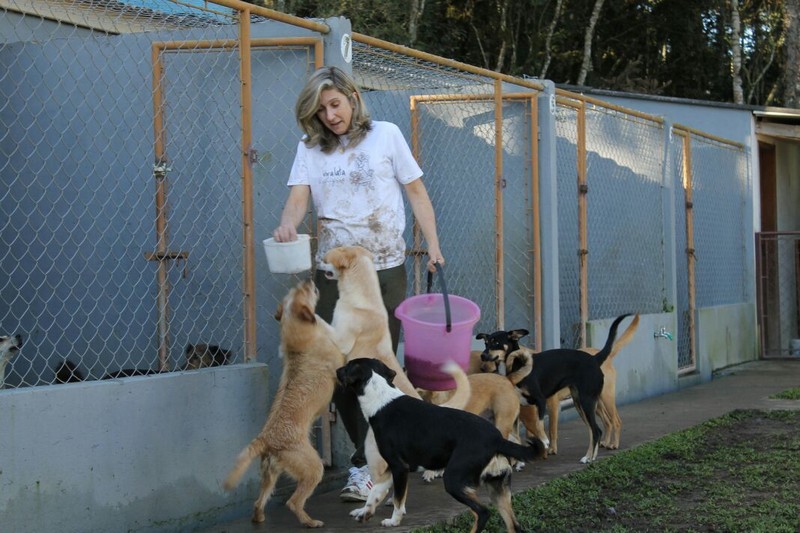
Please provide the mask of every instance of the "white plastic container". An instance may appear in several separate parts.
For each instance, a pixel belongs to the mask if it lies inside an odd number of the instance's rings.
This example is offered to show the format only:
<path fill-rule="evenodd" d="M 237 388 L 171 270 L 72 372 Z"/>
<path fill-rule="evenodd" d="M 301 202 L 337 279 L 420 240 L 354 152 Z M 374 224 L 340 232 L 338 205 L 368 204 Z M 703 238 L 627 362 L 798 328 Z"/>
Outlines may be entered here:
<path fill-rule="evenodd" d="M 307 234 L 298 234 L 297 240 L 288 242 L 276 242 L 273 238 L 269 238 L 263 241 L 265 251 L 270 272 L 277 273 L 295 274 L 303 271 L 311 269 L 312 262 L 311 257 L 310 236 Z"/>

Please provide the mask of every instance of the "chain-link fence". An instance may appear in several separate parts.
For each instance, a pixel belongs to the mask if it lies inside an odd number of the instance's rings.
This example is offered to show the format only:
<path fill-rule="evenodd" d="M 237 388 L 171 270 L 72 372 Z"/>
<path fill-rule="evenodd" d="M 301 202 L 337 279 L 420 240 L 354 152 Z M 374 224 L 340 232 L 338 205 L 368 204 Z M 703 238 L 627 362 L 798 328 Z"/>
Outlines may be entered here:
<path fill-rule="evenodd" d="M 322 63 L 323 24 L 307 22 L 299 32 L 276 31 L 275 22 L 209 2 L 193 5 L 163 0 L 146 4 L 67 1 L 36 8 L 4 0 L 0 65 L 2 178 L 2 228 L 0 333 L 22 333 L 25 347 L 7 369 L 7 387 L 55 383 L 57 366 L 69 359 L 86 380 L 122 371 L 145 373 L 184 368 L 188 345 L 212 345 L 229 354 L 222 363 L 262 360 L 279 373 L 274 307 L 297 277 L 269 275 L 260 244 L 277 224 L 287 192 L 285 184 L 300 136 L 293 115 L 294 101 L 308 74 Z M 531 331 L 531 345 L 539 346 L 542 305 L 540 256 L 558 253 L 561 343 L 581 346 L 585 322 L 628 312 L 653 313 L 668 311 L 664 253 L 665 219 L 661 194 L 664 175 L 678 173 L 676 147 L 665 148 L 662 121 L 563 91 L 555 108 L 558 250 L 541 249 L 539 229 L 556 222 L 539 219 L 539 100 L 543 83 L 510 77 L 353 34 L 352 69 L 374 118 L 398 123 L 419 159 L 436 212 L 449 289 L 480 304 L 479 330 L 523 328 Z M 699 305 L 742 301 L 744 251 L 735 245 L 744 237 L 742 198 L 750 184 L 742 149 L 700 137 L 693 156 L 699 185 L 697 206 L 710 206 L 697 242 L 698 257 L 728 262 L 724 284 L 703 270 L 699 283 Z M 411 224 L 407 234 L 412 291 L 424 291 L 422 251 Z M 704 193 L 727 187 L 725 200 Z M 273 14 L 250 5 L 254 13 Z"/>
<path fill-rule="evenodd" d="M 678 367 L 681 372 L 688 372 L 696 367 L 695 338 L 695 313 L 698 308 L 745 302 L 748 301 L 747 265 L 750 254 L 747 247 L 748 235 L 752 235 L 752 224 L 748 216 L 748 197 L 751 186 L 747 153 L 742 145 L 682 127 L 675 129 L 670 148 L 670 167 L 675 194 L 677 267 Z"/>
<path fill-rule="evenodd" d="M 661 313 L 666 292 L 664 266 L 664 219 L 661 194 L 664 156 L 664 130 L 662 122 L 656 118 L 562 93 L 556 113 L 558 165 L 560 301 L 561 335 L 562 346 L 584 347 L 586 322 L 591 319 L 608 318 L 628 312 Z"/>
<path fill-rule="evenodd" d="M 292 156 L 298 139 L 292 110 L 295 96 L 309 73 L 321 62 L 321 38 L 274 38 L 266 18 L 248 17 L 251 30 L 247 73 L 243 70 L 239 12 L 212 3 L 191 5 L 163 0 L 144 4 L 107 2 L 3 3 L 0 91 L 3 98 L 0 172 L 5 186 L 0 198 L 3 213 L 1 266 L 4 309 L 0 316 L 3 331 L 23 334 L 24 347 L 7 369 L 6 386 L 14 387 L 184 369 L 192 356 L 192 367 L 240 362 L 251 358 L 277 362 L 275 307 L 293 279 L 265 276 L 265 260 L 258 244 L 277 224 Z M 242 113 L 246 85 L 251 89 L 252 106 Z"/>

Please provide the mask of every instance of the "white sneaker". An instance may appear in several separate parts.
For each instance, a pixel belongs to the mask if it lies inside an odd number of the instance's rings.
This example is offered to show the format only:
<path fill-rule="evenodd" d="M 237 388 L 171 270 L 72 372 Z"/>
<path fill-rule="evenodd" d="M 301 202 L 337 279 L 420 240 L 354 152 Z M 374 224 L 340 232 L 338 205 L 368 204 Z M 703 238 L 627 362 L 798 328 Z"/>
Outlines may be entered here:
<path fill-rule="evenodd" d="M 368 465 L 357 468 L 352 466 L 349 470 L 349 477 L 346 485 L 339 494 L 342 501 L 366 501 L 373 485 L 370 477 Z"/>

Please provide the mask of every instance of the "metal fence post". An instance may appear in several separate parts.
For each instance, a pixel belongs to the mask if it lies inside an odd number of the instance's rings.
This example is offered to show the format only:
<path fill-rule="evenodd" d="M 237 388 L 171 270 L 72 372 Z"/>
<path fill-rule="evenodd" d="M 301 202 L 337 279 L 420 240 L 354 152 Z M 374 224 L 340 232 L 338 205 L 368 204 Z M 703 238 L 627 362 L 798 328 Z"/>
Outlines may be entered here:
<path fill-rule="evenodd" d="M 542 92 L 539 97 L 538 115 L 539 135 L 539 163 L 542 264 L 542 306 L 544 310 L 542 318 L 542 349 L 561 347 L 560 332 L 560 311 L 558 237 L 558 205 L 557 196 L 556 133 L 555 109 L 556 105 L 555 87 L 552 82 L 546 81 Z"/>

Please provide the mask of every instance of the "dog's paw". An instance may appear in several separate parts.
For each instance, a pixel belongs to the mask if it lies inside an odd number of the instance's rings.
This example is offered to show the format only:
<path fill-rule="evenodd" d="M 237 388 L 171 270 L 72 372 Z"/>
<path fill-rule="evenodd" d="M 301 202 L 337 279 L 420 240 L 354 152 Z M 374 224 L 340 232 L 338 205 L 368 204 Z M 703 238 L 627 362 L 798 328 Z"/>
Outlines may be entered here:
<path fill-rule="evenodd" d="M 384 519 L 381 523 L 382 526 L 387 527 L 395 527 L 400 525 L 402 520 L 401 516 L 400 519 L 395 519 L 394 515 L 392 518 Z"/>
<path fill-rule="evenodd" d="M 365 507 L 358 508 L 350 512 L 350 516 L 354 518 L 357 521 L 361 522 L 365 522 L 371 518 L 372 514 L 367 506 L 363 506 Z"/>
<path fill-rule="evenodd" d="M 523 470 L 525 466 L 525 462 L 519 461 L 517 461 L 514 465 L 514 470 L 518 472 L 522 471 Z"/>
<path fill-rule="evenodd" d="M 583 464 L 587 464 L 591 462 L 591 459 L 587 456 L 585 456 L 580 459 L 580 463 Z"/>
<path fill-rule="evenodd" d="M 424 481 L 429 483 L 438 477 L 440 477 L 444 474 L 442 470 L 425 470 L 422 475 Z"/>

